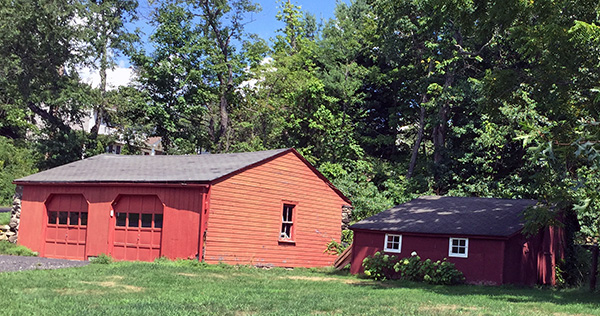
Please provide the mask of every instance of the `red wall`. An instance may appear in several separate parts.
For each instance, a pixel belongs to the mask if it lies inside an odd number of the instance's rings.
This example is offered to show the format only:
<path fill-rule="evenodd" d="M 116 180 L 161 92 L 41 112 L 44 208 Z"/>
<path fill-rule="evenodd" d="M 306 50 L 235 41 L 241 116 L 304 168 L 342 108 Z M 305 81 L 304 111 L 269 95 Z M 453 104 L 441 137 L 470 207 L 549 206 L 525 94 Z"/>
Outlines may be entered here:
<path fill-rule="evenodd" d="M 98 185 L 49 185 L 24 185 L 19 236 L 19 243 L 30 248 L 44 256 L 44 241 L 47 218 L 45 202 L 51 194 L 82 194 L 89 205 L 88 210 L 88 218 L 86 248 L 85 252 L 86 256 L 96 256 L 102 253 L 111 253 L 112 247 L 110 242 L 116 218 L 109 215 L 113 202 L 121 195 L 156 195 L 164 206 L 164 219 L 161 243 L 161 255 L 170 258 L 192 258 L 198 254 L 199 246 L 200 217 L 202 206 L 202 198 L 206 187 L 196 187 L 148 185 L 139 184 L 133 185 L 110 184 Z"/>
<path fill-rule="evenodd" d="M 506 258 L 505 265 L 505 283 L 525 284 L 527 285 L 542 284 L 555 285 L 556 281 L 556 274 L 555 269 L 557 261 L 563 257 L 564 253 L 562 247 L 564 243 L 563 229 L 556 227 L 549 227 L 532 237 L 526 238 L 520 234 L 514 236 L 508 240 L 505 254 Z"/>
<path fill-rule="evenodd" d="M 503 284 L 504 240 L 469 238 L 468 258 L 448 257 L 449 237 L 467 238 L 464 236 L 445 236 L 441 237 L 426 235 L 417 235 L 403 233 L 402 239 L 401 253 L 387 253 L 401 258 L 409 257 L 414 250 L 423 259 L 440 260 L 446 258 L 462 271 L 468 283 Z M 362 231 L 356 230 L 354 236 L 351 272 L 355 274 L 363 272 L 362 262 L 365 257 L 383 249 L 385 232 Z"/>
<path fill-rule="evenodd" d="M 232 176 L 212 185 L 210 191 L 210 207 L 206 235 L 206 249 L 205 260 L 210 263 L 248 264 L 287 267 L 310 267 L 331 265 L 336 256 L 324 254 L 326 244 L 332 240 L 340 241 L 342 204 L 348 204 L 320 178 L 293 152 L 289 152 L 270 161 Z M 295 203 L 294 226 L 295 243 L 278 242 L 281 228 L 283 203 Z"/>

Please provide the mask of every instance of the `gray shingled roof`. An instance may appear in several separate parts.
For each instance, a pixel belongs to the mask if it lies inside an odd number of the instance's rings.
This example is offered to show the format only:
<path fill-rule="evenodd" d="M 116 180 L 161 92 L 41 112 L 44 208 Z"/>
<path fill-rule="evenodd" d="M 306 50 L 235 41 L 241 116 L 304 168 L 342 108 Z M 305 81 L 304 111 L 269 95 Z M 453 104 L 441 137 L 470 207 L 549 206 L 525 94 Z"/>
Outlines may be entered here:
<path fill-rule="evenodd" d="M 523 227 L 521 213 L 528 207 L 536 204 L 535 200 L 519 200 L 484 198 L 428 196 L 424 196 L 400 205 L 353 224 L 350 229 L 359 229 L 413 233 L 469 235 L 494 236 L 509 236 L 517 232 Z"/>
<path fill-rule="evenodd" d="M 147 156 L 138 155 L 134 156 L 103 154 L 57 167 L 15 180 L 16 183 L 30 182 L 45 183 L 88 182 L 208 182 L 269 158 L 286 151 L 290 151 L 293 149 L 278 149 L 265 151 L 225 154 L 186 155 L 172 156 L 167 155 Z"/>

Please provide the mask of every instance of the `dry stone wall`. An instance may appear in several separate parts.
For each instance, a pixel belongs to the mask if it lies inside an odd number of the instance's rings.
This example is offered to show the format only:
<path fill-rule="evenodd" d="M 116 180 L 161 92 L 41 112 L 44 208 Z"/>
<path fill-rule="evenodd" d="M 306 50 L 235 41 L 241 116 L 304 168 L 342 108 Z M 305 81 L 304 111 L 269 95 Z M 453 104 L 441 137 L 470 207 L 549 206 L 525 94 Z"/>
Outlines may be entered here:
<path fill-rule="evenodd" d="M 13 203 L 11 212 L 11 216 L 9 224 L 7 225 L 0 226 L 0 240 L 8 240 L 9 242 L 16 243 L 18 238 L 19 223 L 20 219 L 21 207 L 21 201 L 23 188 L 21 186 L 17 186 L 13 199 Z"/>

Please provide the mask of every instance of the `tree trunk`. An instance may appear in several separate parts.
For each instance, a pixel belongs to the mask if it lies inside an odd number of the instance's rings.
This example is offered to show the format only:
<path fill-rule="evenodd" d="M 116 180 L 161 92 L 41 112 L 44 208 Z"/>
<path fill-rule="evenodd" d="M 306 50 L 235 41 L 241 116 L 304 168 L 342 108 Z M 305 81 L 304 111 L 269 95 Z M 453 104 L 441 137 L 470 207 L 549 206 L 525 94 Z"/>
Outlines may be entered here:
<path fill-rule="evenodd" d="M 407 173 L 407 179 L 410 179 L 412 177 L 416 163 L 417 158 L 419 149 L 424 135 L 425 115 L 426 113 L 424 105 L 427 101 L 427 97 L 425 95 L 420 107 L 419 128 L 415 142 L 412 151 L 411 159 Z"/>

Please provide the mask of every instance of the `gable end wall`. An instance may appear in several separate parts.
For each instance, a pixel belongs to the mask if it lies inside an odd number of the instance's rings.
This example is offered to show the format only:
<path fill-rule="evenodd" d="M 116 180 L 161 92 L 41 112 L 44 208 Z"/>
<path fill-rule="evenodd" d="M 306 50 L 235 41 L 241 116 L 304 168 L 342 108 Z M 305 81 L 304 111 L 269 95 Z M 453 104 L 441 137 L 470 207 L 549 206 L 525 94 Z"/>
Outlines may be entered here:
<path fill-rule="evenodd" d="M 206 251 L 204 259 L 209 263 L 248 264 L 266 266 L 293 267 L 311 267 L 331 265 L 336 256 L 324 254 L 326 244 L 332 240 L 340 241 L 342 205 L 346 204 L 335 191 L 291 151 L 281 156 L 232 176 L 211 186 L 209 215 L 206 231 Z M 279 242 L 283 203 L 296 203 L 294 218 L 294 243 Z"/>

